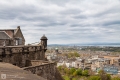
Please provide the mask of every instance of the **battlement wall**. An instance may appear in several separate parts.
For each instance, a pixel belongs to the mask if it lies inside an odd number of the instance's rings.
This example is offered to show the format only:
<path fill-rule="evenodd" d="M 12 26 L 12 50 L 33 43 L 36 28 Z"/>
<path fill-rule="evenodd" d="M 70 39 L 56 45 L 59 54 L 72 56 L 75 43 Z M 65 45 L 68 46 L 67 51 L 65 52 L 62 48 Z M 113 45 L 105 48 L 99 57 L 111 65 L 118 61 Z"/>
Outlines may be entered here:
<path fill-rule="evenodd" d="M 27 71 L 29 71 L 34 74 L 36 74 L 46 79 L 47 80 L 63 80 L 60 74 L 57 70 L 56 65 L 55 67 L 55 63 L 53 63 L 46 61 L 45 57 L 45 53 L 47 49 L 47 38 L 44 34 L 41 38 L 41 41 L 39 45 L 29 46 L 25 46 L 21 45 L 17 46 L 1 46 L 0 49 L 0 61 L 3 62 L 9 63 L 22 68 Z"/>
<path fill-rule="evenodd" d="M 29 61 L 32 60 L 45 60 L 45 51 L 48 50 L 43 47 L 44 46 L 38 45 L 40 46 L 37 45 L 35 46 L 10 46 L 0 47 L 0 61 L 3 62 L 10 63 L 17 66 L 22 67 L 28 66 L 29 65 Z"/>
<path fill-rule="evenodd" d="M 44 62 L 41 63 L 41 61 L 30 61 L 36 64 L 28 67 L 24 67 L 23 69 L 30 72 L 34 74 L 38 74 L 37 75 L 42 77 L 47 80 L 63 80 L 63 77 L 62 79 L 61 75 L 57 69 L 55 65 L 55 63 L 51 62 L 46 62 L 48 61 Z M 37 67 L 36 65 L 37 63 Z"/>

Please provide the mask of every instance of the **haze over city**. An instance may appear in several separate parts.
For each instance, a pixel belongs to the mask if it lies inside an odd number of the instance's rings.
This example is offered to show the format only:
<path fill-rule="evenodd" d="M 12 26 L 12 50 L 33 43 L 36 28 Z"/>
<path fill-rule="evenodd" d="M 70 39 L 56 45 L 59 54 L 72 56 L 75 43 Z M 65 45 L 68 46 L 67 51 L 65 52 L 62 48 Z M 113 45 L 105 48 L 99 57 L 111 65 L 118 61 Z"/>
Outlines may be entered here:
<path fill-rule="evenodd" d="M 18 26 L 22 26 L 20 27 L 24 36 L 26 40 L 26 44 L 30 43 L 39 42 L 40 37 L 44 34 L 48 37 L 49 41 L 48 40 L 48 44 L 60 44 L 89 43 L 120 43 L 120 17 L 119 19 L 120 13 L 120 0 L 75 0 L 59 0 L 61 1 L 55 0 L 1 0 L 0 3 L 0 29 L 13 29 L 17 27 Z"/>

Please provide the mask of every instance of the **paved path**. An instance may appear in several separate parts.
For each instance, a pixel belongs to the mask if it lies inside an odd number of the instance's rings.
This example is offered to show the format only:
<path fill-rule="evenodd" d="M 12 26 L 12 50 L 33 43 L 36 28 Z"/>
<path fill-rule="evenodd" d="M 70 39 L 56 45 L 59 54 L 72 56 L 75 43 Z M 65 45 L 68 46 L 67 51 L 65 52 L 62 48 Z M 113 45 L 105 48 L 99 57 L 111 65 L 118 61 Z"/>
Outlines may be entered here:
<path fill-rule="evenodd" d="M 46 80 L 41 77 L 26 71 L 21 69 L 21 68 L 18 67 L 11 64 L 7 63 L 0 62 L 0 80 Z"/>

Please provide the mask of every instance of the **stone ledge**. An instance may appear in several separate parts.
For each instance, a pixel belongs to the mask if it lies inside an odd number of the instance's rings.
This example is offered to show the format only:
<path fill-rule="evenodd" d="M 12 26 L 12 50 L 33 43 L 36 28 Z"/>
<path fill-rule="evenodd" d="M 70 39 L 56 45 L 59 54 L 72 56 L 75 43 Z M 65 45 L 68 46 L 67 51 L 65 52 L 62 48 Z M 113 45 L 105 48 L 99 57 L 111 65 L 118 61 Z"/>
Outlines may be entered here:
<path fill-rule="evenodd" d="M 54 64 L 56 63 L 52 62 L 45 61 L 43 62 L 39 65 L 36 65 L 25 67 L 22 68 L 23 70 L 31 68 L 40 67 L 41 66 L 42 67 L 48 65 L 53 65 L 51 64 L 56 65 Z M 33 60 L 36 61 L 41 61 L 39 60 Z M 44 62 L 45 62 L 45 63 L 44 64 Z M 46 62 L 47 62 L 47 63 L 46 64 Z"/>
<path fill-rule="evenodd" d="M 1 77 L 2 75 L 7 77 L 6 78 L 5 80 L 45 80 L 45 79 L 41 77 L 36 75 L 24 70 L 23 69 L 8 63 L 6 63 L 0 62 L 0 80 L 2 80 Z"/>

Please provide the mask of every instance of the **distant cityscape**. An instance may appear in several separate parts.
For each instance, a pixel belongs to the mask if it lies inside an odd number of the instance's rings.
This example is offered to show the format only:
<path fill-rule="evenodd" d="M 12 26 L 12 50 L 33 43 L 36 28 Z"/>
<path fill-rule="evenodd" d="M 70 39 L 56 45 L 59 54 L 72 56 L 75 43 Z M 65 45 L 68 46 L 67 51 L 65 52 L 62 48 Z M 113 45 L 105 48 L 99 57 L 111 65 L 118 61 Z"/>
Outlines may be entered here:
<path fill-rule="evenodd" d="M 0 80 L 120 80 L 120 0 L 0 0 Z"/>
<path fill-rule="evenodd" d="M 113 47 L 111 46 L 116 47 L 120 47 L 120 43 L 90 43 L 86 44 L 88 43 L 83 44 L 77 43 L 79 44 L 75 43 L 77 44 L 48 44 L 48 46 L 109 46 Z"/>
<path fill-rule="evenodd" d="M 60 45 L 58 44 L 48 45 L 48 49 L 46 53 L 46 58 L 50 61 L 55 61 L 57 63 L 57 67 L 60 68 L 60 66 L 67 66 L 66 67 L 61 67 L 63 68 L 61 69 L 67 69 L 65 68 L 68 67 L 66 68 L 70 69 L 74 68 L 77 69 L 88 70 L 88 73 L 91 69 L 93 71 L 92 74 L 99 74 L 100 69 L 101 70 L 104 70 L 107 74 L 116 75 L 120 76 L 120 47 L 119 47 L 120 45 L 116 45 L 112 43 L 113 44 L 108 44 L 102 45 L 104 44 L 97 45 L 99 44 L 91 45 L 82 45 L 82 46 L 78 44 L 77 46 L 77 44 L 73 45 L 74 44 Z M 61 74 L 65 76 L 62 77 L 66 77 L 65 73 L 60 69 Z M 74 78 L 76 78 L 75 76 Z"/>

